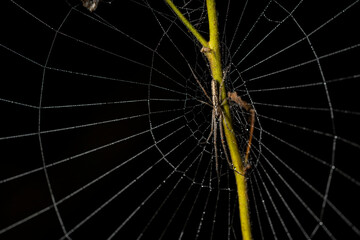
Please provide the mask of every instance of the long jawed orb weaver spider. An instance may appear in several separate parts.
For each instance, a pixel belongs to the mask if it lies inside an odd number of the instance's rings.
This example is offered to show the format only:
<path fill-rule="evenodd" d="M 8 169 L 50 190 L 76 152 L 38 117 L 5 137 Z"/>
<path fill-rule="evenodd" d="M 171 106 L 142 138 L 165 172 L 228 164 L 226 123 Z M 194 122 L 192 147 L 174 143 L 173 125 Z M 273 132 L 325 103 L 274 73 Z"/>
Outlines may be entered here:
<path fill-rule="evenodd" d="M 220 84 L 214 79 L 211 80 L 211 88 L 212 98 L 209 96 L 195 74 L 190 65 L 188 65 L 196 81 L 202 90 L 209 102 L 205 102 L 201 100 L 197 100 L 211 107 L 212 109 L 211 128 L 210 133 L 206 141 L 207 144 L 209 140 L 213 134 L 213 142 L 215 157 L 215 162 L 217 177 L 220 182 L 220 175 L 218 163 L 217 135 L 217 129 L 219 124 L 220 137 L 220 141 L 228 164 L 230 168 L 240 174 L 242 174 L 234 168 L 233 165 L 230 161 L 225 144 L 223 124 L 222 124 L 225 118 L 225 127 L 226 125 L 226 119 L 223 110 L 222 106 L 224 105 L 225 100 L 221 101 L 221 91 L 228 71 L 228 67 L 224 70 L 223 74 L 223 78 Z M 250 113 L 250 124 L 249 137 L 244 159 L 243 166 L 243 174 L 246 174 L 246 171 L 251 167 L 248 161 L 248 158 L 250 151 L 253 134 L 255 118 L 255 112 L 251 105 L 243 100 L 238 96 L 236 92 L 228 92 L 228 99 L 237 104 L 241 108 L 243 108 Z"/>

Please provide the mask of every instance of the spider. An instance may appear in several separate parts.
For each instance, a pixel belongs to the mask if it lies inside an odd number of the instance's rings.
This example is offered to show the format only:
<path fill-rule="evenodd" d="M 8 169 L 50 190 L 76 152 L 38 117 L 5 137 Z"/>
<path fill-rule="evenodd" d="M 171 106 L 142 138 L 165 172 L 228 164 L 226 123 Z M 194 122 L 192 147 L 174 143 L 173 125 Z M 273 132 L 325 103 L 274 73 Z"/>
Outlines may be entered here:
<path fill-rule="evenodd" d="M 113 0 L 109 1 L 101 0 L 81 0 L 83 4 L 84 7 L 86 8 L 91 12 L 95 11 L 97 8 L 100 1 L 103 1 L 110 4 Z"/>
<path fill-rule="evenodd" d="M 219 126 L 220 137 L 220 141 L 229 167 L 241 175 L 241 173 L 235 169 L 230 161 L 225 144 L 224 135 L 224 131 L 222 122 L 225 118 L 225 126 L 226 124 L 226 118 L 223 111 L 222 106 L 224 105 L 225 99 L 221 102 L 221 90 L 228 71 L 228 66 L 224 71 L 222 80 L 220 84 L 214 79 L 211 80 L 211 89 L 212 99 L 205 90 L 196 76 L 190 65 L 188 65 L 196 81 L 204 93 L 209 102 L 199 101 L 211 107 L 212 107 L 211 130 L 206 142 L 207 144 L 213 134 L 213 143 L 215 155 L 215 163 L 217 176 L 219 182 L 220 176 L 218 162 L 217 135 L 217 129 Z M 251 145 L 254 126 L 255 118 L 255 112 L 251 105 L 243 100 L 238 96 L 236 92 L 228 92 L 228 99 L 234 102 L 241 108 L 243 108 L 250 113 L 250 125 L 249 138 L 245 154 L 243 171 L 244 172 L 243 176 L 250 167 L 248 160 Z"/>
<path fill-rule="evenodd" d="M 91 12 L 95 11 L 97 8 L 100 0 L 81 0 L 83 4 L 83 6 L 89 10 Z"/>

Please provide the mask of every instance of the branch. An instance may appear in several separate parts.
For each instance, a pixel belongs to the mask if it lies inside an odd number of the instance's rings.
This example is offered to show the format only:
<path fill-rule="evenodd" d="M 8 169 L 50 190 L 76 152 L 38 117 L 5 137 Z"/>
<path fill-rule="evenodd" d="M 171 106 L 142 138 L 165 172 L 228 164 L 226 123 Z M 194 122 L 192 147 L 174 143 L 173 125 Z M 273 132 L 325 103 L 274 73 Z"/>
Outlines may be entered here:
<path fill-rule="evenodd" d="M 224 114 L 223 122 L 222 122 L 227 144 L 230 154 L 234 170 L 237 187 L 239 206 L 239 210 L 243 240 L 252 240 L 250 220 L 247 190 L 247 184 L 245 174 L 246 171 L 242 162 L 234 130 L 232 124 L 232 119 L 228 102 L 225 86 L 221 87 L 221 100 Z M 173 4 L 172 0 L 165 0 L 166 2 L 182 22 L 201 44 L 203 47 L 201 51 L 205 54 L 209 62 L 212 75 L 212 78 L 218 82 L 220 87 L 223 83 L 223 72 L 222 68 L 219 38 L 217 15 L 215 0 L 206 0 L 209 25 L 209 41 L 207 42 L 202 36 L 182 14 L 177 7 Z"/>
<path fill-rule="evenodd" d="M 177 16 L 188 29 L 200 43 L 204 48 L 208 48 L 208 43 L 203 37 L 193 26 L 185 17 L 173 3 L 172 0 L 165 0 L 166 4 L 167 3 Z"/>

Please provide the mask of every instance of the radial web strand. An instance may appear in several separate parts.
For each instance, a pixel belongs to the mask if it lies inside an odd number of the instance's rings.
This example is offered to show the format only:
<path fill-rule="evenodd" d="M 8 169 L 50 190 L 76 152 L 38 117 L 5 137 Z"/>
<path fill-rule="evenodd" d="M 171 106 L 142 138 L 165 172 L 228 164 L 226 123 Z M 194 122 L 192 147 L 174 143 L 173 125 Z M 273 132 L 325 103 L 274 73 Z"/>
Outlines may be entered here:
<path fill-rule="evenodd" d="M 215 147 L 211 132 L 212 108 L 203 88 L 211 98 L 211 74 L 208 62 L 198 42 L 163 1 L 136 0 L 90 1 L 71 0 L 47 1 L 4 0 L 1 18 L 0 56 L 2 60 L 2 78 L 0 82 L 0 106 L 2 111 L 0 123 L 0 239 L 242 239 L 234 169 L 229 168 L 218 131 Z M 227 72 L 224 84 L 227 90 L 240 96 L 255 111 L 255 123 L 249 159 L 250 166 L 246 173 L 250 208 L 251 228 L 254 239 L 360 239 L 359 201 L 360 179 L 358 174 L 360 147 L 360 108 L 358 97 L 360 38 L 358 32 L 360 1 L 264 1 L 260 2 L 227 0 L 217 2 L 223 67 Z M 204 37 L 208 39 L 208 23 L 205 1 L 174 0 L 174 4 Z M 245 158 L 251 124 L 251 113 L 231 100 L 230 109 L 241 156 Z M 216 158 L 219 162 L 219 177 L 216 170 Z"/>

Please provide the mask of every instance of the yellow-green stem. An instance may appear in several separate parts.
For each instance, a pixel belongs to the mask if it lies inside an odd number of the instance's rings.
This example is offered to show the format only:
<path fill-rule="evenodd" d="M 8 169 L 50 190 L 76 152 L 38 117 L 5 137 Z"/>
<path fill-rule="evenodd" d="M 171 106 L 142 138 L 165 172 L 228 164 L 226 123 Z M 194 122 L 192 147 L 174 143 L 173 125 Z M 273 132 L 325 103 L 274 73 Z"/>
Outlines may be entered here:
<path fill-rule="evenodd" d="M 227 99 L 227 92 L 224 85 L 221 88 L 221 100 L 224 114 L 223 127 L 228 147 L 233 165 L 236 171 L 234 170 L 237 187 L 239 206 L 239 210 L 243 240 L 252 240 L 250 220 L 247 190 L 247 185 L 244 168 L 240 154 L 232 123 L 231 113 Z M 165 0 L 179 18 L 189 30 L 198 40 L 205 50 L 203 51 L 209 62 L 213 80 L 214 78 L 219 84 L 222 84 L 223 73 L 222 69 L 219 37 L 217 16 L 215 0 L 206 0 L 209 25 L 209 41 L 206 41 L 202 36 L 181 13 L 171 0 Z"/>
<path fill-rule="evenodd" d="M 171 8 L 177 16 L 188 29 L 197 39 L 204 47 L 208 47 L 208 43 L 202 36 L 193 26 L 185 17 L 173 3 L 172 0 L 165 0 L 165 1 Z"/>

